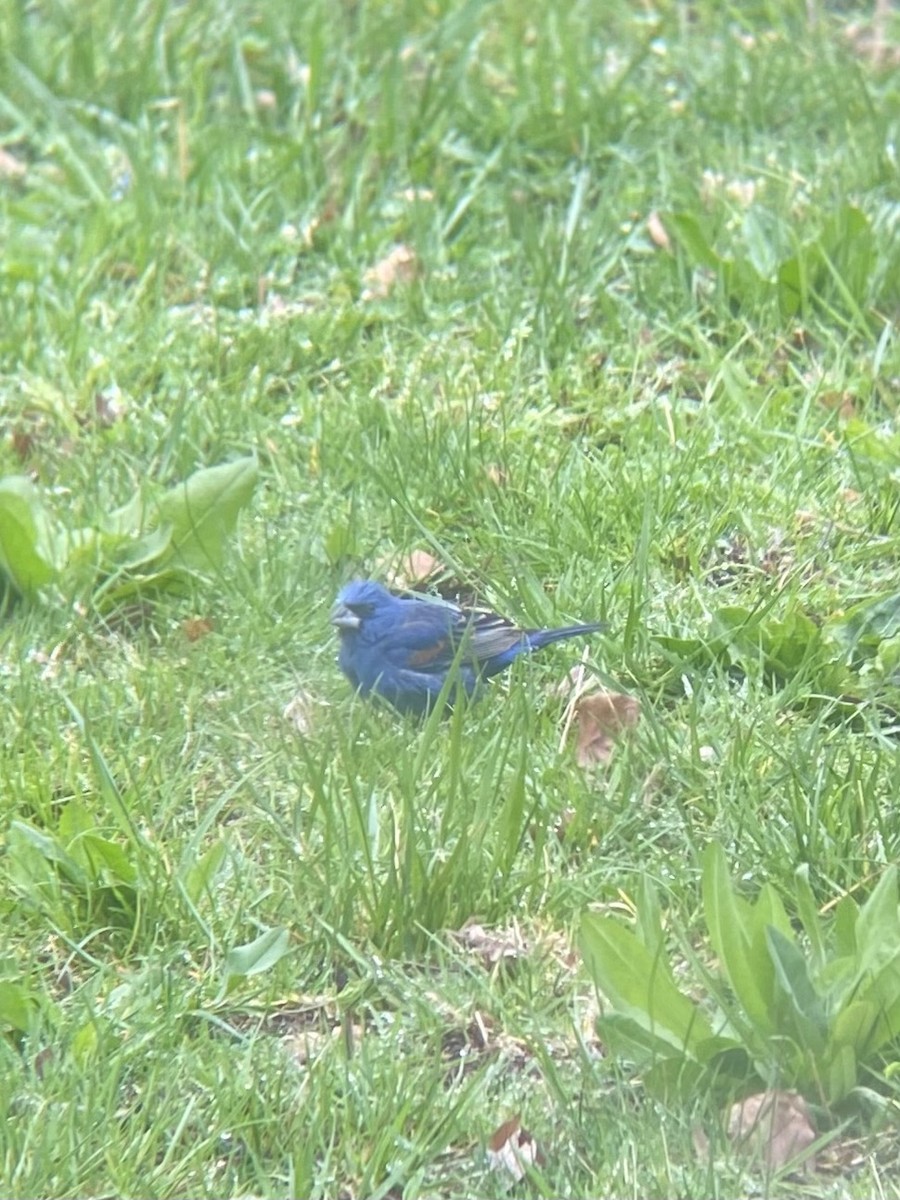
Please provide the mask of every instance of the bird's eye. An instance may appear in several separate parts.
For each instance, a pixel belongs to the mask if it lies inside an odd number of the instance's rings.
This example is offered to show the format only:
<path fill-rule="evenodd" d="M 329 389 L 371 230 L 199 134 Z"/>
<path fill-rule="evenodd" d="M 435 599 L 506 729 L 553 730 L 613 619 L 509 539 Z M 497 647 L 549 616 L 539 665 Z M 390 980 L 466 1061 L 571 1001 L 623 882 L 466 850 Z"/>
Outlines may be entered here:
<path fill-rule="evenodd" d="M 371 615 L 374 610 L 374 606 L 369 603 L 362 602 L 358 603 L 347 604 L 347 608 L 353 613 L 361 619 Z"/>

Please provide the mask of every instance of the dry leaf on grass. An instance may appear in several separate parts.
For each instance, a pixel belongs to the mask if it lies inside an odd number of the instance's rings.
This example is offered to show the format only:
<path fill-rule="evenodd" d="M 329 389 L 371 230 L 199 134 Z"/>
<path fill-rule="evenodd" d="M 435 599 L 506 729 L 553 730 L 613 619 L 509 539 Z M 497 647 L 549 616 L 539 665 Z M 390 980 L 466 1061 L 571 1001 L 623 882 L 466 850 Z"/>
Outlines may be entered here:
<path fill-rule="evenodd" d="M 487 930 L 480 924 L 472 923 L 465 926 L 454 934 L 459 943 L 466 949 L 479 955 L 488 970 L 502 962 L 507 964 L 523 958 L 528 952 L 530 948 L 517 926 L 495 932 Z"/>
<path fill-rule="evenodd" d="M 415 589 L 447 571 L 445 565 L 427 551 L 417 549 L 399 559 L 388 559 L 379 564 L 386 569 L 388 587 L 404 590 Z"/>
<path fill-rule="evenodd" d="M 188 641 L 193 643 L 201 639 L 211 633 L 215 627 L 212 618 L 199 617 L 185 619 L 182 623 L 182 629 Z"/>
<path fill-rule="evenodd" d="M 26 165 L 4 148 L 0 147 L 0 179 L 19 179 L 24 177 L 26 173 Z"/>
<path fill-rule="evenodd" d="M 456 1025 L 447 1028 L 441 1038 L 441 1053 L 444 1058 L 453 1059 L 461 1058 L 473 1054 L 482 1054 L 494 1044 L 493 1026 L 491 1020 L 476 1010 L 468 1024 L 464 1026 Z"/>
<path fill-rule="evenodd" d="M 305 737 L 311 733 L 314 723 L 314 715 L 316 703 L 312 695 L 308 692 L 301 690 L 296 693 L 283 710 L 283 718 L 292 725 L 296 733 Z"/>
<path fill-rule="evenodd" d="M 858 415 L 859 397 L 849 390 L 830 390 L 820 393 L 818 397 L 818 403 L 828 410 L 835 411 L 842 420 L 850 420 Z"/>
<path fill-rule="evenodd" d="M 400 244 L 393 247 L 385 257 L 364 273 L 365 286 L 361 298 L 364 302 L 387 297 L 395 285 L 401 283 L 408 283 L 414 280 L 418 273 L 418 260 L 414 250 L 405 244 Z"/>
<path fill-rule="evenodd" d="M 667 231 L 658 213 L 654 210 L 647 216 L 647 228 L 649 236 L 654 245 L 663 250 L 671 251 L 671 241 Z"/>
<path fill-rule="evenodd" d="M 802 1160 L 804 1166 L 815 1168 L 815 1159 L 806 1153 L 816 1140 L 816 1133 L 812 1125 L 810 1111 L 804 1098 L 797 1092 L 775 1090 L 754 1094 L 731 1106 L 728 1121 L 728 1137 L 760 1157 L 767 1169 L 775 1171 L 797 1159 Z"/>
<path fill-rule="evenodd" d="M 627 731 L 636 727 L 640 718 L 640 702 L 634 697 L 604 689 L 597 678 L 579 666 L 572 669 L 566 679 L 557 689 L 557 694 L 569 697 L 559 749 L 565 744 L 572 724 L 577 725 L 576 760 L 580 766 L 587 767 L 609 761 L 616 741 Z"/>
<path fill-rule="evenodd" d="M 529 1168 L 544 1166 L 546 1161 L 532 1134 L 521 1125 L 521 1117 L 518 1113 L 496 1129 L 489 1140 L 488 1147 L 488 1162 L 492 1170 L 502 1172 L 509 1177 L 509 1182 L 518 1183 L 524 1178 Z"/>
<path fill-rule="evenodd" d="M 333 1044 L 339 1040 L 342 1031 L 340 1026 L 335 1026 L 327 1030 L 308 1028 L 286 1036 L 283 1040 L 284 1049 L 297 1066 L 306 1066 L 314 1062 Z"/>
<path fill-rule="evenodd" d="M 94 395 L 94 418 L 98 426 L 109 427 L 123 420 L 127 411 L 127 407 L 118 388 L 114 386 L 99 392 Z"/>
<path fill-rule="evenodd" d="M 640 716 L 640 701 L 624 693 L 602 692 L 583 696 L 577 701 L 576 712 L 578 727 L 576 758 L 579 765 L 587 767 L 597 763 L 607 763 L 611 757 L 616 741 L 624 732 L 637 726 Z"/>
<path fill-rule="evenodd" d="M 408 203 L 425 202 L 431 202 L 434 198 L 434 193 L 430 188 L 424 187 L 407 187 L 399 192 L 399 198 Z"/>
<path fill-rule="evenodd" d="M 900 64 L 900 46 L 888 40 L 888 28 L 892 7 L 891 0 L 875 0 L 873 19 L 870 24 L 859 22 L 848 24 L 844 31 L 844 37 L 854 53 L 871 62 L 874 67 L 893 67 Z"/>
<path fill-rule="evenodd" d="M 17 427 L 12 430 L 10 437 L 11 447 L 13 452 L 20 462 L 24 463 L 31 458 L 36 447 L 36 439 L 34 435 L 23 427 Z"/>

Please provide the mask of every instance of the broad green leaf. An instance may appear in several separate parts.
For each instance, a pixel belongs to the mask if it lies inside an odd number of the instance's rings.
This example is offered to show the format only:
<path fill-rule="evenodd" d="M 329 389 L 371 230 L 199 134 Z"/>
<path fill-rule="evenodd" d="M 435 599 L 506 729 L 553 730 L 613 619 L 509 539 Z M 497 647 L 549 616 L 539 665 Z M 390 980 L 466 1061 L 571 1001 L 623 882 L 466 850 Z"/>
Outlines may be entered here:
<path fill-rule="evenodd" d="M 641 1079 L 647 1094 L 665 1105 L 681 1105 L 695 1101 L 697 1096 L 708 1091 L 710 1084 L 710 1074 L 707 1066 L 685 1056 L 677 1057 L 673 1056 L 659 1059 L 650 1066 L 641 1072 Z"/>
<path fill-rule="evenodd" d="M 822 1000 L 812 984 L 805 959 L 796 944 L 775 927 L 769 926 L 766 932 L 768 945 L 778 984 L 789 1002 L 789 1011 L 793 1018 L 790 1023 L 801 1046 L 818 1055 L 825 1049 L 827 1029 L 826 1014 Z M 791 1032 L 787 1029 L 778 1032 Z"/>
<path fill-rule="evenodd" d="M 853 897 L 849 894 L 842 897 L 836 906 L 833 925 L 833 935 L 837 952 L 840 957 L 855 960 L 857 949 L 856 928 L 859 912 L 859 908 Z"/>
<path fill-rule="evenodd" d="M 640 937 L 650 954 L 665 967 L 670 977 L 671 973 L 668 963 L 664 956 L 665 947 L 660 905 L 656 890 L 646 874 L 642 874 L 639 882 L 637 906 L 637 929 Z"/>
<path fill-rule="evenodd" d="M 676 1042 L 668 1031 L 652 1031 L 647 1028 L 646 1022 L 620 1012 L 614 1012 L 598 1017 L 596 1021 L 596 1030 L 607 1050 L 619 1057 L 628 1059 L 642 1069 L 647 1063 L 670 1057 L 678 1061 L 687 1061 L 690 1055 L 683 1045 Z"/>
<path fill-rule="evenodd" d="M 762 628 L 762 644 L 769 668 L 783 675 L 790 676 L 800 669 L 822 645 L 822 633 L 818 626 L 802 613 L 793 611 L 783 620 L 773 619 L 765 622 Z"/>
<path fill-rule="evenodd" d="M 87 1022 L 78 1029 L 73 1038 L 71 1049 L 73 1058 L 79 1066 L 84 1067 L 94 1058 L 97 1050 L 98 1042 L 97 1024 L 95 1020 Z"/>
<path fill-rule="evenodd" d="M 750 303 L 769 293 L 771 287 L 755 268 L 748 258 L 740 256 L 735 258 L 723 258 L 719 265 L 719 274 L 724 294 L 742 304 Z"/>
<path fill-rule="evenodd" d="M 174 594 L 184 589 L 188 570 L 185 566 L 170 565 L 150 572 L 144 570 L 138 573 L 126 572 L 117 572 L 96 589 L 93 596 L 94 602 L 106 610 L 133 596 L 144 595 L 152 591 L 158 592 L 163 590 Z"/>
<path fill-rule="evenodd" d="M 838 1045 L 827 1064 L 825 1085 L 827 1101 L 831 1104 L 836 1104 L 848 1095 L 857 1084 L 858 1076 L 856 1051 L 851 1044 Z"/>
<path fill-rule="evenodd" d="M 711 269 L 717 269 L 722 261 L 719 255 L 715 252 L 702 230 L 696 218 L 686 213 L 674 213 L 663 216 L 663 224 L 693 263 Z"/>
<path fill-rule="evenodd" d="M 811 946 L 815 967 L 819 970 L 825 963 L 827 954 L 821 923 L 809 879 L 809 863 L 802 863 L 797 868 L 794 875 L 795 887 L 795 897 L 799 916 Z"/>
<path fill-rule="evenodd" d="M 105 757 L 93 736 L 83 715 L 64 694 L 63 699 L 78 727 L 87 746 L 99 787 L 99 791 L 123 832 L 127 835 L 134 846 L 141 846 L 143 841 Z"/>
<path fill-rule="evenodd" d="M 811 291 L 810 263 L 801 251 L 780 264 L 777 272 L 776 287 L 780 312 L 784 318 L 790 318 L 807 311 L 810 305 Z"/>
<path fill-rule="evenodd" d="M 876 1018 L 865 1045 L 860 1049 L 863 1054 L 870 1055 L 887 1043 L 900 1037 L 900 949 L 894 941 L 894 953 L 868 983 L 861 986 L 858 995 L 859 1001 L 870 1004 L 875 1012 Z"/>
<path fill-rule="evenodd" d="M 338 564 L 342 559 L 355 553 L 357 542 L 355 526 L 349 518 L 343 517 L 333 523 L 325 535 L 322 543 L 327 561 L 333 565 Z"/>
<path fill-rule="evenodd" d="M 845 205 L 829 218 L 817 242 L 822 262 L 828 269 L 822 271 L 822 289 L 829 281 L 833 286 L 827 290 L 837 292 L 850 310 L 863 303 L 876 259 L 875 241 L 868 218 L 860 209 L 852 205 Z"/>
<path fill-rule="evenodd" d="M 651 952 L 638 937 L 614 918 L 588 913 L 582 918 L 579 942 L 587 968 L 598 988 L 616 1008 L 642 1022 L 652 1032 L 670 1038 L 676 1047 L 689 1048 L 699 1039 L 711 1036 L 709 1024 L 697 1006 L 674 986 L 661 954 Z"/>
<path fill-rule="evenodd" d="M 712 944 L 726 973 L 732 988 L 754 1026 L 766 1036 L 775 1031 L 766 997 L 771 969 L 761 943 L 752 954 L 754 925 L 752 908 L 735 894 L 722 847 L 712 842 L 704 853 L 702 890 L 704 910 Z"/>
<path fill-rule="evenodd" d="M 828 628 L 839 641 L 853 651 L 875 651 L 882 641 L 900 636 L 900 592 L 892 592 L 869 598 L 851 607 L 840 620 L 831 622 Z"/>
<path fill-rule="evenodd" d="M 177 562 L 192 570 L 206 571 L 222 567 L 225 540 L 235 527 L 238 515 L 253 493 L 257 479 L 258 465 L 255 456 L 200 470 L 164 495 L 158 505 L 158 525 L 171 527 L 171 550 Z"/>
<path fill-rule="evenodd" d="M 70 800 L 63 808 L 59 818 L 58 829 L 59 835 L 67 850 L 71 853 L 73 841 L 85 833 L 94 831 L 96 827 L 95 822 L 83 804 L 77 800 Z"/>
<path fill-rule="evenodd" d="M 709 659 L 709 646 L 707 641 L 700 638 L 682 637 L 658 634 L 653 636 L 653 640 L 672 658 L 677 662 L 689 661 L 695 658 Z"/>
<path fill-rule="evenodd" d="M 0 1028 L 10 1028 L 26 1034 L 31 1026 L 38 1009 L 35 996 L 23 985 L 15 981 L 0 982 Z"/>
<path fill-rule="evenodd" d="M 869 969 L 900 945 L 900 898 L 898 894 L 897 872 L 895 867 L 889 866 L 874 889 L 860 909 L 856 925 L 856 950 L 861 970 Z"/>
<path fill-rule="evenodd" d="M 864 1051 L 878 1017 L 878 1012 L 874 1005 L 864 1000 L 855 1000 L 834 1017 L 829 1033 L 829 1041 L 834 1047 L 849 1046 L 860 1052 Z"/>
<path fill-rule="evenodd" d="M 123 847 L 96 834 L 86 834 L 80 842 L 97 877 L 109 882 L 121 883 L 130 886 L 136 885 L 138 875 L 137 870 L 128 857 Z"/>
<path fill-rule="evenodd" d="M 196 904 L 202 896 L 211 890 L 212 884 L 224 860 L 226 852 L 226 843 L 221 840 L 212 844 L 205 852 L 198 861 L 188 868 L 184 875 L 184 887 L 192 903 Z"/>
<path fill-rule="evenodd" d="M 847 204 L 831 216 L 817 239 L 797 247 L 795 253 L 780 264 L 777 274 L 777 293 L 782 314 L 789 317 L 806 311 L 815 300 L 823 300 L 832 305 L 839 301 L 841 308 L 855 316 L 860 316 L 860 306 L 865 299 L 875 260 L 874 238 L 867 218 L 859 209 Z"/>
<path fill-rule="evenodd" d="M 146 507 L 141 493 L 138 489 L 125 504 L 119 508 L 114 510 L 101 519 L 101 528 L 106 532 L 112 535 L 125 536 L 133 536 L 140 533 L 144 525 Z"/>
<path fill-rule="evenodd" d="M 772 926 L 787 938 L 793 938 L 792 926 L 780 896 L 771 883 L 766 883 L 761 888 L 757 899 L 753 907 L 754 927 L 764 929 L 768 926 Z"/>
<path fill-rule="evenodd" d="M 141 536 L 125 539 L 119 542 L 113 557 L 116 567 L 120 570 L 132 570 L 157 562 L 171 549 L 173 541 L 173 527 L 167 524 L 153 529 Z"/>
<path fill-rule="evenodd" d="M 0 480 L 0 572 L 6 575 L 18 592 L 29 594 L 57 577 L 57 566 L 54 553 L 54 541 L 45 512 L 36 491 L 28 477 L 12 476 Z"/>
<path fill-rule="evenodd" d="M 24 821 L 14 819 L 10 824 L 10 853 L 15 854 L 15 843 L 18 838 L 42 856 L 44 860 L 58 868 L 70 882 L 83 890 L 87 885 L 88 881 L 84 870 L 63 847 L 57 838 L 50 836 Z"/>
<path fill-rule="evenodd" d="M 642 1072 L 642 1080 L 649 1093 L 664 1103 L 695 1105 L 699 1096 L 713 1095 L 723 1097 L 732 1096 L 737 1084 L 749 1085 L 755 1079 L 761 1088 L 762 1083 L 746 1050 L 739 1045 L 727 1044 L 707 1054 L 700 1060 L 682 1057 L 660 1058 L 649 1068 Z"/>
<path fill-rule="evenodd" d="M 280 926 L 269 929 L 251 942 L 228 950 L 225 960 L 225 972 L 228 977 L 243 977 L 255 975 L 267 971 L 289 952 L 290 940 L 288 931 Z"/>
<path fill-rule="evenodd" d="M 754 205 L 745 212 L 741 228 L 742 237 L 746 247 L 748 260 L 759 276 L 767 280 L 773 279 L 779 264 L 787 255 L 790 248 L 789 237 L 783 223 L 775 214 L 759 205 Z"/>
<path fill-rule="evenodd" d="M 761 889 L 755 903 L 750 906 L 749 921 L 752 930 L 748 963 L 753 972 L 756 984 L 768 1013 L 774 1018 L 777 1004 L 777 981 L 768 946 L 767 933 L 769 927 L 776 927 L 784 936 L 793 939 L 792 928 L 779 895 L 768 882 Z"/>

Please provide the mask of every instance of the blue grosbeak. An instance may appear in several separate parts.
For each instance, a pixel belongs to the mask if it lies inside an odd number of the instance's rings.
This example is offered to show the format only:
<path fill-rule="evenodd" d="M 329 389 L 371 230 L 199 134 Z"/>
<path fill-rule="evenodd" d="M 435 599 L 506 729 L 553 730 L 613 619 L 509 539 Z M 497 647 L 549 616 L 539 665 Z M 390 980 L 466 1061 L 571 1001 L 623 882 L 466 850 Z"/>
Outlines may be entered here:
<path fill-rule="evenodd" d="M 518 655 L 566 638 L 599 631 L 604 626 L 594 623 L 542 630 L 522 630 L 494 613 L 469 611 L 454 604 L 417 595 L 399 596 L 373 581 L 359 579 L 342 588 L 329 617 L 340 633 L 339 666 L 362 696 L 374 693 L 400 711 L 423 715 L 434 704 L 452 668 L 457 662 L 458 686 L 471 698 L 480 682 L 506 669 Z"/>

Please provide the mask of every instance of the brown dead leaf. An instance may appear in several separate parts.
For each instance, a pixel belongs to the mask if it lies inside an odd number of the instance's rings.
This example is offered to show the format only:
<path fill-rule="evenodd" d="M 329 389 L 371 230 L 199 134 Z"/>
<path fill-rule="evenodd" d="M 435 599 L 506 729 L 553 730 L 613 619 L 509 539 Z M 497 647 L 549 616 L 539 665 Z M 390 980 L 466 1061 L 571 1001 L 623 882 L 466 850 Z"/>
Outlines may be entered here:
<path fill-rule="evenodd" d="M 400 244 L 393 247 L 388 254 L 365 273 L 364 278 L 365 287 L 361 296 L 363 302 L 386 298 L 396 285 L 411 282 L 418 276 L 419 264 L 415 251 L 407 245 Z"/>
<path fill-rule="evenodd" d="M 485 468 L 485 473 L 490 482 L 498 487 L 505 486 L 508 481 L 508 474 L 506 470 L 497 464 L 490 464 Z"/>
<path fill-rule="evenodd" d="M 212 618 L 200 617 L 186 619 L 182 623 L 182 629 L 188 641 L 193 643 L 201 639 L 211 633 L 215 627 Z"/>
<path fill-rule="evenodd" d="M 574 710 L 578 728 L 576 751 L 576 760 L 581 767 L 589 767 L 599 763 L 606 764 L 611 757 L 616 741 L 627 731 L 636 727 L 640 718 L 640 702 L 632 696 L 606 691 L 600 691 L 581 695 L 575 703 Z"/>
<path fill-rule="evenodd" d="M 55 1055 L 52 1047 L 46 1046 L 39 1051 L 35 1056 L 33 1063 L 33 1068 L 36 1075 L 41 1080 L 53 1062 Z"/>
<path fill-rule="evenodd" d="M 659 761 L 653 767 L 644 780 L 641 789 L 641 797 L 643 808 L 648 809 L 653 807 L 663 789 L 667 776 L 667 766 Z"/>
<path fill-rule="evenodd" d="M 465 949 L 480 956 L 486 969 L 492 969 L 501 963 L 509 964 L 525 957 L 530 948 L 517 926 L 504 930 L 493 932 L 476 923 L 466 925 L 454 934 L 457 940 Z"/>
<path fill-rule="evenodd" d="M 121 421 L 125 416 L 127 408 L 120 391 L 117 387 L 114 386 L 97 392 L 94 397 L 94 419 L 99 426 L 110 427 Z"/>
<path fill-rule="evenodd" d="M 517 1114 L 496 1128 L 488 1143 L 488 1161 L 491 1169 L 502 1172 L 517 1183 L 524 1178 L 529 1168 L 545 1166 L 546 1160 L 532 1134 L 521 1126 L 521 1114 Z"/>
<path fill-rule="evenodd" d="M 729 181 L 725 185 L 724 192 L 726 196 L 744 208 L 749 208 L 755 201 L 759 187 L 757 181 L 750 179 L 738 179 Z"/>
<path fill-rule="evenodd" d="M 484 1064 L 486 1058 L 497 1056 L 500 1048 L 490 1019 L 476 1010 L 471 1020 L 464 1024 L 454 1024 L 446 1028 L 441 1037 L 441 1057 L 447 1067 L 445 1083 L 451 1086 Z"/>
<path fill-rule="evenodd" d="M 818 399 L 819 403 L 825 408 L 836 412 L 841 419 L 848 420 L 858 415 L 858 397 L 848 390 L 831 390 L 819 394 Z"/>
<path fill-rule="evenodd" d="M 705 1164 L 709 1162 L 711 1157 L 710 1150 L 711 1150 L 709 1138 L 704 1129 L 699 1125 L 692 1126 L 691 1136 L 695 1154 L 700 1162 Z"/>
<path fill-rule="evenodd" d="M 31 458 L 35 449 L 36 440 L 33 434 L 28 430 L 20 426 L 13 429 L 11 435 L 11 444 L 13 452 L 21 463 L 25 463 Z"/>
<path fill-rule="evenodd" d="M 409 187 L 404 189 L 399 193 L 399 197 L 407 203 L 428 202 L 434 200 L 434 193 L 431 188 L 423 187 Z"/>
<path fill-rule="evenodd" d="M 446 572 L 446 566 L 426 550 L 416 549 L 398 561 L 394 560 L 387 570 L 387 582 L 390 587 L 400 589 L 413 589 Z"/>
<path fill-rule="evenodd" d="M 471 1054 L 482 1054 L 491 1047 L 494 1041 L 493 1026 L 490 1017 L 484 1017 L 477 1009 L 466 1026 L 455 1025 L 446 1029 L 441 1038 L 441 1051 L 444 1058 L 455 1059 Z"/>
<path fill-rule="evenodd" d="M 285 707 L 282 714 L 284 719 L 292 725 L 294 729 L 299 735 L 304 737 L 310 734 L 314 726 L 314 718 L 316 703 L 312 695 L 307 691 L 299 690 Z"/>
<path fill-rule="evenodd" d="M 671 251 L 671 240 L 659 214 L 654 210 L 647 216 L 647 228 L 649 236 L 654 245 L 666 251 Z"/>
<path fill-rule="evenodd" d="M 571 707 L 583 696 L 596 691 L 603 691 L 602 683 L 598 676 L 590 672 L 586 671 L 583 664 L 571 668 L 566 677 L 552 689 L 552 694 L 567 701 Z"/>
<path fill-rule="evenodd" d="M 849 24 L 845 27 L 844 35 L 853 52 L 861 58 L 866 59 L 875 67 L 894 67 L 900 64 L 900 46 L 888 41 L 888 23 L 890 18 L 892 5 L 891 0 L 875 0 L 873 19 L 870 24 L 859 22 Z"/>
<path fill-rule="evenodd" d="M 26 165 L 4 148 L 0 147 L 0 179 L 13 180 L 22 179 L 26 173 Z"/>
<path fill-rule="evenodd" d="M 774 1090 L 752 1095 L 732 1105 L 729 1111 L 727 1130 L 729 1138 L 758 1156 L 769 1170 L 777 1171 L 796 1159 L 801 1159 L 803 1166 L 815 1169 L 815 1157 L 806 1155 L 817 1136 L 812 1124 L 811 1115 L 805 1099 L 797 1092 Z"/>
<path fill-rule="evenodd" d="M 332 1048 L 338 1049 L 343 1042 L 344 1047 L 358 1045 L 365 1036 L 366 1031 L 363 1025 L 345 1022 L 326 1029 L 311 1028 L 299 1030 L 286 1036 L 283 1041 L 284 1049 L 298 1068 L 310 1066 Z"/>

